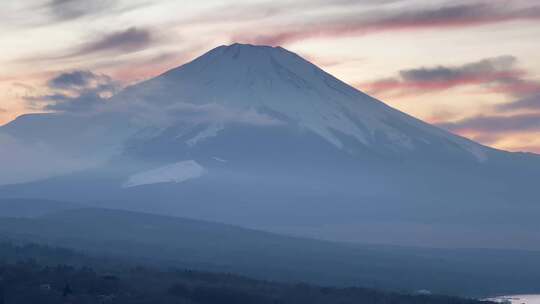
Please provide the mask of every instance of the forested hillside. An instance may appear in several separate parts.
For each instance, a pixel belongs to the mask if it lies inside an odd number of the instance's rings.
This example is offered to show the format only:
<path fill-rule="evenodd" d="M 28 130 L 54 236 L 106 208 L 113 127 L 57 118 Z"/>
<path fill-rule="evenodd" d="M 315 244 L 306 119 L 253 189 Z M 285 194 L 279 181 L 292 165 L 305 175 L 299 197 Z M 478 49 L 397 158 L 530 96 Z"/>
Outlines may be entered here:
<path fill-rule="evenodd" d="M 30 244 L 18 245 L 4 241 L 0 246 L 0 303 L 10 304 L 65 303 L 143 303 L 244 304 L 263 304 L 267 303 L 298 304 L 338 303 L 409 304 L 480 304 L 480 301 L 441 296 L 400 294 L 360 288 L 333 288 L 304 284 L 284 284 L 266 281 L 260 281 L 234 275 L 193 271 L 185 269 L 158 270 L 146 267 L 142 267 L 126 262 L 88 257 L 70 250 Z"/>

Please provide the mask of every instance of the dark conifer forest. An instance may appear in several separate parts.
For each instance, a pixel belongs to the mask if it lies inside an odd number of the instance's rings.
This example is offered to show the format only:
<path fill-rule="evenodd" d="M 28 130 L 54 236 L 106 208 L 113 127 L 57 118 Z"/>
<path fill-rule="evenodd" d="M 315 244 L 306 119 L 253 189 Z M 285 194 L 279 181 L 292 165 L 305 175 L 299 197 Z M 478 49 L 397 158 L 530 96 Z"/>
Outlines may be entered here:
<path fill-rule="evenodd" d="M 308 304 L 328 303 L 419 304 L 480 304 L 480 301 L 444 296 L 394 293 L 362 288 L 333 288 L 299 283 L 295 284 L 286 284 L 252 279 L 232 274 L 203 272 L 186 269 L 172 269 L 164 270 L 106 258 L 89 257 L 71 250 L 34 244 L 15 244 L 7 241 L 0 244 L 0 304 L 77 303 L 154 303 L 245 304 L 259 303 Z"/>

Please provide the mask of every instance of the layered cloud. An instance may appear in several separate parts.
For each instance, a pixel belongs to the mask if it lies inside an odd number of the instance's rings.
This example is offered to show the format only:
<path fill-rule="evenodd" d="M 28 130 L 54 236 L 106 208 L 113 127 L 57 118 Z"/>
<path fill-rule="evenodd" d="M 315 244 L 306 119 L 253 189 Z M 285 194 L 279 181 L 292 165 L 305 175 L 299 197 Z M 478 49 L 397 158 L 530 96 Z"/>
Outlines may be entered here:
<path fill-rule="evenodd" d="M 481 114 L 466 115 L 446 112 L 433 114 L 430 120 L 439 126 L 452 132 L 466 136 L 483 143 L 496 145 L 503 140 L 507 141 L 510 137 L 529 133 L 532 137 L 540 131 L 540 82 L 531 78 L 530 73 L 518 66 L 518 60 L 513 56 L 505 55 L 452 66 L 444 65 L 406 69 L 398 71 L 397 75 L 361 84 L 360 87 L 375 95 L 412 98 L 427 93 L 452 94 L 451 89 L 467 87 L 470 92 L 504 95 L 509 101 L 490 106 L 484 106 Z M 523 143 L 518 149 L 524 149 Z"/>
<path fill-rule="evenodd" d="M 458 68 L 450 69 L 442 67 L 430 69 L 419 69 L 405 75 L 393 89 L 397 89 L 404 93 L 444 90 L 462 85 L 476 85 L 484 89 L 503 94 L 512 98 L 510 101 L 498 104 L 491 107 L 484 107 L 484 114 L 478 114 L 455 120 L 438 120 L 437 125 L 448 130 L 471 138 L 484 144 L 499 145 L 503 142 L 513 142 L 512 138 L 523 138 L 528 136 L 532 138 L 540 134 L 540 82 L 526 79 L 525 72 L 517 70 L 512 65 L 502 64 L 503 70 L 494 69 L 492 62 L 484 60 L 475 64 L 469 64 Z M 516 150 L 525 150 L 539 152 L 538 142 L 532 140 L 527 143 L 505 145 L 504 147 Z M 406 83 L 414 85 L 408 87 Z"/>
<path fill-rule="evenodd" d="M 423 67 L 403 70 L 399 71 L 397 76 L 390 77 L 374 81 L 360 85 L 373 94 L 393 94 L 402 95 L 419 94 L 437 91 L 442 91 L 462 86 L 471 85 L 479 86 L 484 90 L 492 92 L 503 93 L 512 96 L 526 96 L 540 91 L 540 82 L 527 79 L 527 73 L 516 66 L 517 60 L 515 57 L 507 55 L 493 58 L 489 58 L 456 66 L 443 66 Z"/>

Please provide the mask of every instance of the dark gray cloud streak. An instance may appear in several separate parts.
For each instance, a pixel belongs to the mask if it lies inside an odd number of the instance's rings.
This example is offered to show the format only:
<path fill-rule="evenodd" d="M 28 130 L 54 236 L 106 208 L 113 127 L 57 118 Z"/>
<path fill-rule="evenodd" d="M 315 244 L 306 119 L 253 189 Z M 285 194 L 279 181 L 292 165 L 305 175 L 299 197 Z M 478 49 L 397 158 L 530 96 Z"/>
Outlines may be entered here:
<path fill-rule="evenodd" d="M 399 73 L 402 79 L 409 82 L 436 82 L 447 83 L 473 81 L 479 79 L 484 79 L 499 78 L 499 76 L 505 76 L 507 73 L 512 74 L 511 70 L 516 61 L 516 58 L 512 56 L 502 56 L 494 58 L 484 59 L 477 62 L 468 63 L 461 66 L 450 67 L 444 66 L 440 66 L 429 68 L 422 67 L 422 68 L 402 70 Z"/>
<path fill-rule="evenodd" d="M 101 80 L 109 80 L 111 79 L 103 75 L 97 75 L 89 71 L 76 70 L 76 71 L 62 73 L 48 81 L 48 86 L 53 89 L 73 89 L 82 88 L 90 86 L 94 82 L 101 82 Z"/>
<path fill-rule="evenodd" d="M 154 41 L 153 36 L 150 30 L 140 28 L 132 27 L 125 30 L 106 34 L 84 44 L 77 48 L 77 50 L 64 57 L 70 57 L 83 56 L 98 53 L 128 53 L 138 51 L 149 47 Z"/>
<path fill-rule="evenodd" d="M 41 107 L 46 110 L 54 111 L 79 113 L 88 112 L 95 110 L 106 101 L 108 97 L 116 93 L 120 88 L 120 84 L 106 75 L 98 74 L 88 71 L 77 70 L 59 74 L 51 79 L 47 83 L 49 88 L 53 93 L 47 95 L 27 97 L 26 100 L 36 106 Z"/>

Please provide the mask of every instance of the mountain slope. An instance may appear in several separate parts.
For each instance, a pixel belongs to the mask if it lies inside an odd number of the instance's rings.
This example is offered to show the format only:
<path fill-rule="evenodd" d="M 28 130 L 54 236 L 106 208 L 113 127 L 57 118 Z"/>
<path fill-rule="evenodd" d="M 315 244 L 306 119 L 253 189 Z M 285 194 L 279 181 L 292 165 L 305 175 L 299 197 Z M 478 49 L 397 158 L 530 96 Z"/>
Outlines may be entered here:
<path fill-rule="evenodd" d="M 45 145 L 59 147 L 61 159 L 79 159 L 77 170 L 60 170 L 59 162 L 39 161 L 40 164 L 54 164 L 54 177 L 0 188 L 0 197 L 25 197 L 75 201 L 93 205 L 184 216 L 325 239 L 445 247 L 503 247 L 540 249 L 538 192 L 536 184 L 540 177 L 540 157 L 530 154 L 510 153 L 489 148 L 432 126 L 400 112 L 338 80 L 295 54 L 280 48 L 235 44 L 216 48 L 191 62 L 154 78 L 124 89 L 102 106 L 84 114 L 60 113 L 25 116 L 0 129 L 0 134 L 31 141 L 38 135 Z M 63 136 L 56 136 L 59 127 Z"/>
<path fill-rule="evenodd" d="M 239 112 L 243 115 L 260 112 L 260 116 L 243 117 L 246 122 L 264 125 L 292 124 L 315 133 L 340 149 L 346 149 L 352 138 L 356 145 L 368 146 L 377 151 L 387 150 L 400 153 L 410 152 L 425 145 L 446 145 L 438 148 L 442 151 L 454 150 L 471 154 L 475 158 L 482 161 L 487 157 L 488 148 L 428 125 L 394 109 L 340 81 L 297 55 L 282 48 L 234 44 L 230 46 L 221 46 L 185 65 L 167 72 L 160 76 L 129 88 L 114 98 L 118 100 L 137 100 L 164 107 L 170 106 L 174 110 L 179 103 L 188 103 L 197 106 L 209 105 L 220 106 L 231 111 L 248 111 L 253 110 L 257 112 Z M 223 130 L 223 126 L 212 125 L 212 131 L 203 130 L 199 135 L 204 132 L 214 134 Z M 355 146 L 350 146 L 351 152 L 355 150 Z"/>
<path fill-rule="evenodd" d="M 0 217 L 27 218 L 34 218 L 61 211 L 73 209 L 78 209 L 83 207 L 82 205 L 58 201 L 27 199 L 0 199 Z"/>

